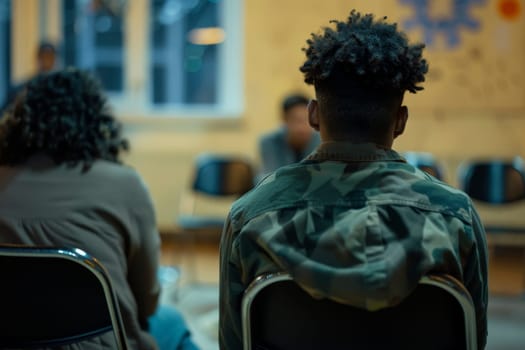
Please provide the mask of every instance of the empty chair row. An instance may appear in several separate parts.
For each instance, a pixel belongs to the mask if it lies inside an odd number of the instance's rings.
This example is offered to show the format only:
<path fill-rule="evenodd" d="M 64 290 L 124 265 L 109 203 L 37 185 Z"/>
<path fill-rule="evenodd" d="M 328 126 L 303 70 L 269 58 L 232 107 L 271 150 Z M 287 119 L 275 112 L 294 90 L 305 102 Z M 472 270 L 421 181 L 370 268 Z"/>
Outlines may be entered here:
<path fill-rule="evenodd" d="M 463 162 L 458 170 L 459 187 L 474 199 L 493 204 L 500 204 L 514 202 L 525 198 L 525 169 L 523 161 L 519 156 L 512 159 L 475 160 Z M 193 192 L 216 197 L 239 196 L 250 190 L 255 184 L 256 171 L 251 162 L 245 157 L 208 154 L 203 154 L 197 157 L 194 166 L 194 172 L 191 187 Z M 408 163 L 420 169 L 441 180 L 445 180 L 443 165 L 431 154 L 422 152 L 402 152 Z M 180 218 L 191 226 L 197 224 L 187 218 Z M 193 203 L 188 206 L 192 207 Z"/>

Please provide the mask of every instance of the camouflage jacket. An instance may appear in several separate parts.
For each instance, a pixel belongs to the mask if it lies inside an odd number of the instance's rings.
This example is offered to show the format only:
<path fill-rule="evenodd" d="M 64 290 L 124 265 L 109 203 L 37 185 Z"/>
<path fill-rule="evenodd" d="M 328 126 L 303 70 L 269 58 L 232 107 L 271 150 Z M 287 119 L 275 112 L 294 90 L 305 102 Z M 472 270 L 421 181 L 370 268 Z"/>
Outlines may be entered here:
<path fill-rule="evenodd" d="M 447 273 L 462 281 L 471 294 L 476 308 L 479 348 L 483 348 L 486 341 L 487 277 L 487 262 L 485 232 L 471 201 L 466 194 L 441 182 L 406 163 L 398 153 L 369 144 L 324 143 L 303 162 L 281 168 L 264 179 L 256 187 L 233 204 L 224 229 L 221 244 L 220 289 L 220 322 L 219 339 L 221 349 L 242 349 L 241 314 L 241 302 L 244 289 L 260 274 L 279 271 L 288 271 L 302 288 L 314 295 L 372 310 L 395 305 L 413 290 L 422 276 L 430 272 Z"/>

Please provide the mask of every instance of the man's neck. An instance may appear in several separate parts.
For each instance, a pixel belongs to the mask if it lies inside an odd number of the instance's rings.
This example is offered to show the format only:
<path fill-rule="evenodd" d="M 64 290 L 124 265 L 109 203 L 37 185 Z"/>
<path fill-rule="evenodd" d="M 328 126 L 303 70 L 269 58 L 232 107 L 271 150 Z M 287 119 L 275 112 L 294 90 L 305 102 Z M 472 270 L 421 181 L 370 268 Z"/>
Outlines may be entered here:
<path fill-rule="evenodd" d="M 323 142 L 347 143 L 354 144 L 374 144 L 381 148 L 387 149 L 391 149 L 393 144 L 393 139 L 389 138 L 376 138 L 362 137 L 354 135 L 341 135 L 335 136 L 324 135 L 321 132 L 321 141 Z"/>

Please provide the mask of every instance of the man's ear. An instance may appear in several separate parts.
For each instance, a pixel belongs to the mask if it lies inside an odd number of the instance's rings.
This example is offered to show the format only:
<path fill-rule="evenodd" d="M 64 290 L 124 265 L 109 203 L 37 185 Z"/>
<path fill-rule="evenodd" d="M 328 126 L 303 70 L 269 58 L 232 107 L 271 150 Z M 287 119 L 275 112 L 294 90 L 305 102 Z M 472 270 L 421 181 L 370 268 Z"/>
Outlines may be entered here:
<path fill-rule="evenodd" d="M 308 109 L 308 118 L 310 126 L 317 131 L 319 131 L 319 111 L 318 104 L 317 100 L 313 99 L 311 100 L 310 100 L 307 107 Z"/>
<path fill-rule="evenodd" d="M 405 129 L 408 117 L 408 108 L 405 106 L 400 106 L 399 110 L 398 110 L 395 122 L 394 129 L 394 138 L 395 138 L 403 133 Z"/>

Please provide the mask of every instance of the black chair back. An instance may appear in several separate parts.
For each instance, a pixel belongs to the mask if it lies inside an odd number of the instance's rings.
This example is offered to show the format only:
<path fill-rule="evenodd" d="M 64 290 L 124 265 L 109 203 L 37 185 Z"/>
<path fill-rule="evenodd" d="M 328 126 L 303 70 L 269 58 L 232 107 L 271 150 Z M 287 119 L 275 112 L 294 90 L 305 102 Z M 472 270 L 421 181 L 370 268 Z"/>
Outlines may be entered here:
<path fill-rule="evenodd" d="M 115 348 L 126 349 L 126 338 L 116 299 L 107 273 L 98 261 L 79 249 L 38 248 L 14 246 L 0 246 L 0 273 L 2 284 L 0 291 L 1 310 L 0 325 L 0 348 L 19 348 L 52 347 L 76 343 L 114 331 L 115 339 Z"/>
<path fill-rule="evenodd" d="M 405 152 L 401 155 L 406 159 L 408 163 L 421 170 L 431 175 L 440 180 L 444 181 L 444 172 L 441 165 L 437 161 L 432 154 L 423 152 Z"/>
<path fill-rule="evenodd" d="M 460 300 L 445 288 L 441 288 L 433 283 L 420 283 L 413 293 L 397 306 L 372 312 L 325 299 L 318 300 L 313 298 L 288 277 L 274 283 L 266 281 L 266 287 L 249 287 L 258 289 L 254 295 L 245 296 L 244 307 L 249 308 L 243 321 L 249 323 L 244 331 L 245 350 L 254 349 L 283 350 L 294 349 L 311 350 L 329 349 L 333 350 L 346 349 L 475 349 L 475 320 L 472 302 L 464 289 L 459 287 L 466 299 Z M 463 305 L 466 301 L 467 314 L 464 313 Z M 449 284 L 449 279 L 437 283 Z M 454 288 L 460 284 L 454 280 Z"/>
<path fill-rule="evenodd" d="M 490 204 L 502 204 L 509 203 L 521 200 L 525 198 L 525 173 L 521 161 L 518 157 L 515 161 L 506 161 L 500 160 L 477 162 L 473 162 L 463 165 L 460 172 L 460 183 L 463 190 L 472 198 Z"/>
<path fill-rule="evenodd" d="M 254 185 L 254 171 L 252 165 L 244 159 L 236 157 L 221 156 L 209 154 L 205 154 L 198 157 L 196 161 L 196 168 L 194 180 L 192 187 L 194 191 L 206 194 L 212 196 L 239 196 L 249 191 Z"/>

